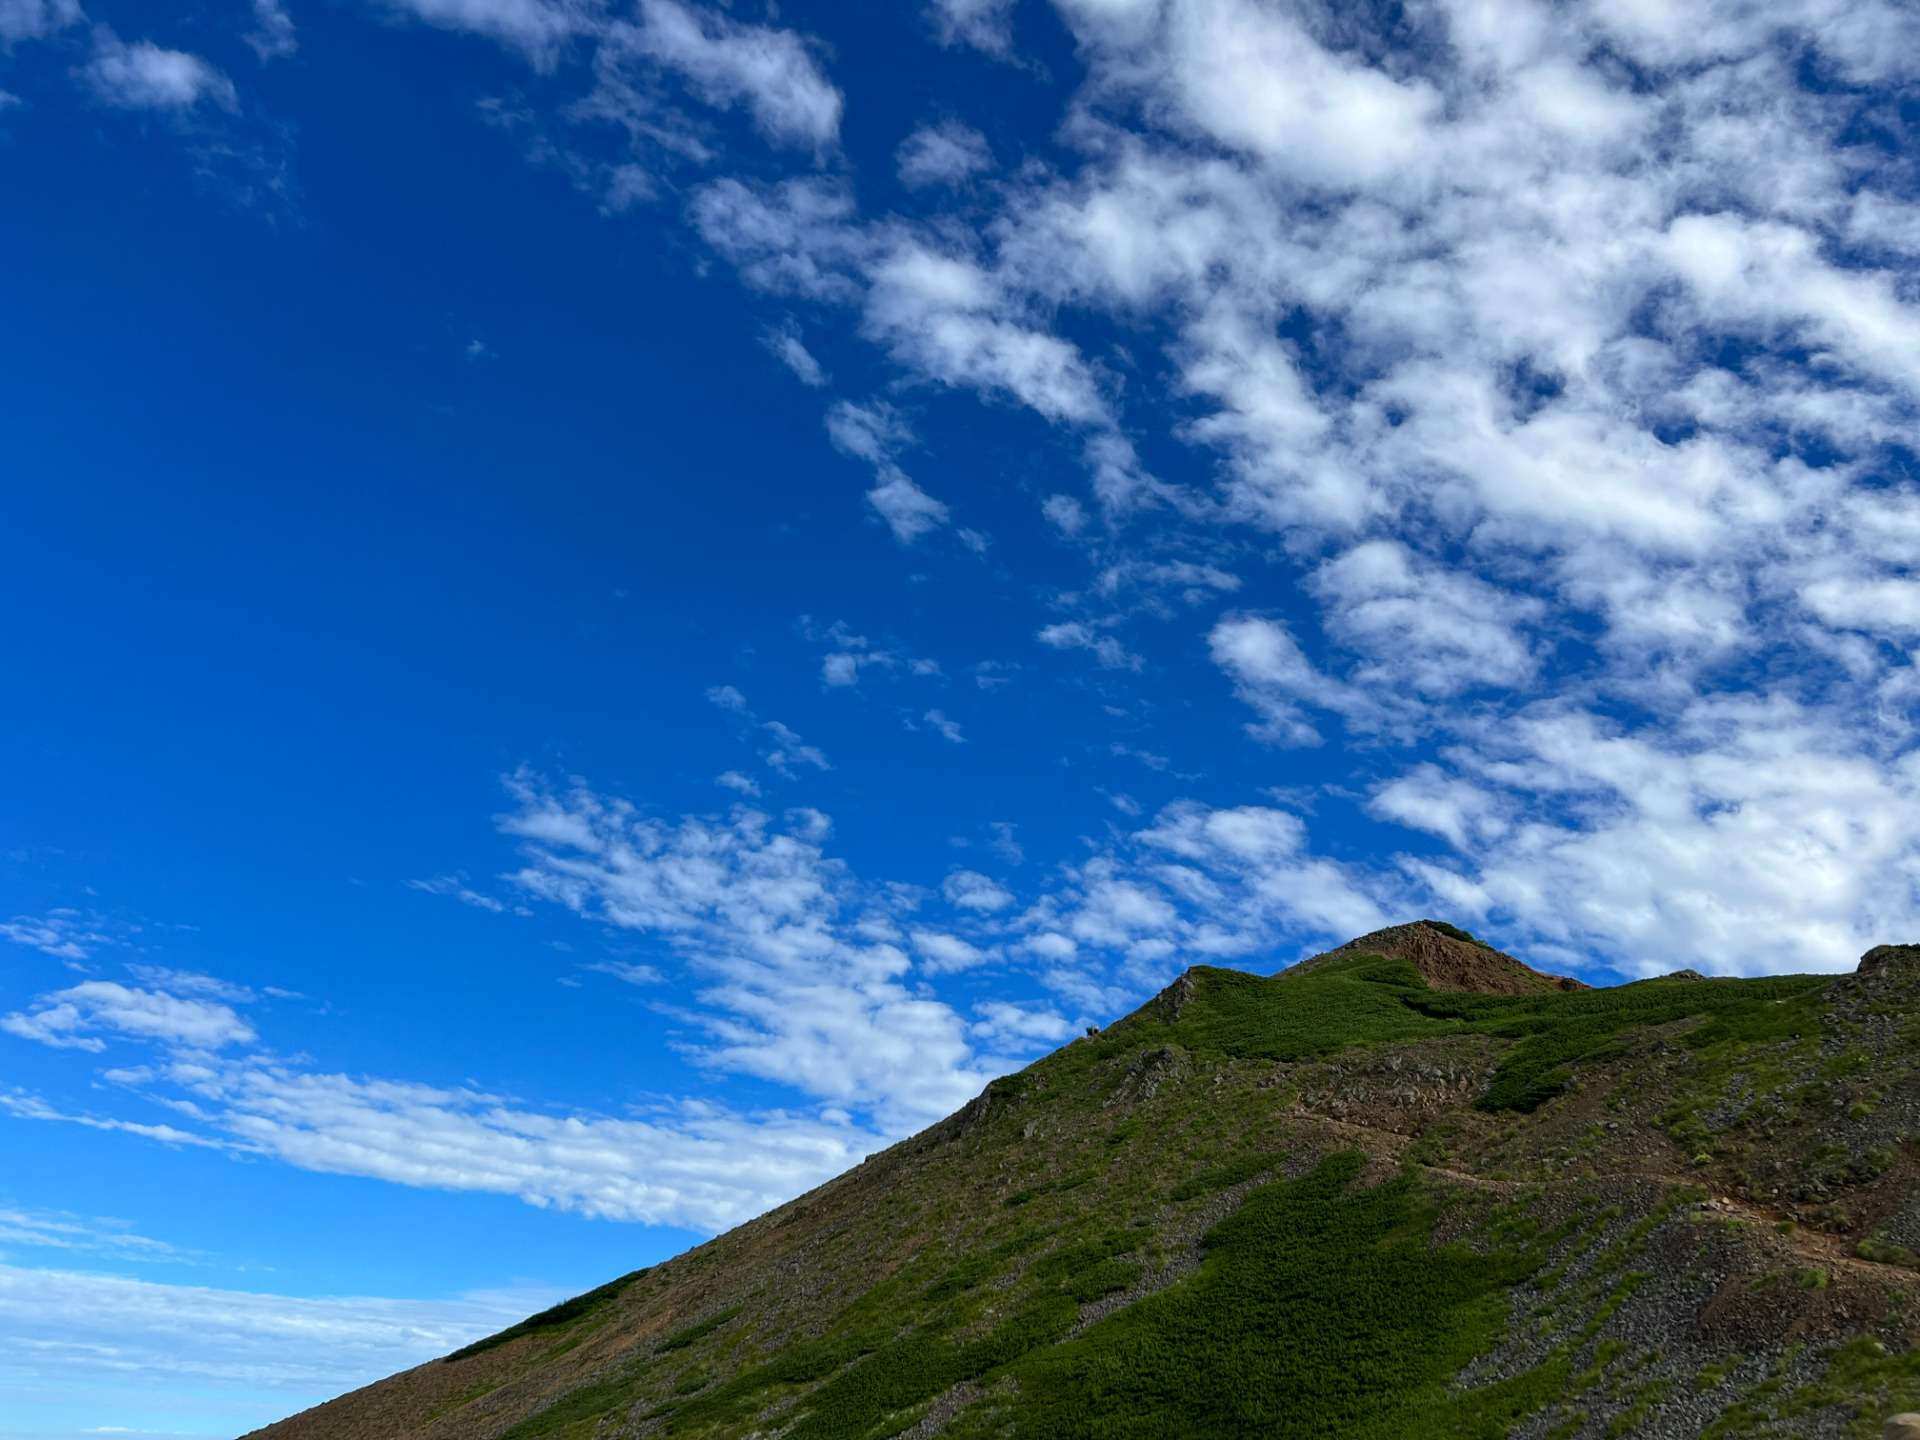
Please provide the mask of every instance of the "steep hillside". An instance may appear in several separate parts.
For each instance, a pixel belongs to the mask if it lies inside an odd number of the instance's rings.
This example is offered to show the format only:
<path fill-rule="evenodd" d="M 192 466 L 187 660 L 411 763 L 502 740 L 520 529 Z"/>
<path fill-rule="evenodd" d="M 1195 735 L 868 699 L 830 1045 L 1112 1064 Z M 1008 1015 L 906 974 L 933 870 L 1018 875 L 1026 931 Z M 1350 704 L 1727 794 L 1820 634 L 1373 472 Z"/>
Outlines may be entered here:
<path fill-rule="evenodd" d="M 1879 948 L 1853 976 L 1738 981 L 1672 977 L 1606 990 L 1569 989 L 1449 927 L 1424 922 L 1367 938 L 1271 978 L 1196 967 L 1130 1017 L 994 1084 L 957 1114 L 809 1194 L 668 1263 L 630 1275 L 479 1344 L 258 1432 L 275 1440 L 602 1440 L 649 1436 L 854 1440 L 858 1437 L 1360 1437 L 1877 1436 L 1887 1415 L 1920 1404 L 1920 946 Z"/>

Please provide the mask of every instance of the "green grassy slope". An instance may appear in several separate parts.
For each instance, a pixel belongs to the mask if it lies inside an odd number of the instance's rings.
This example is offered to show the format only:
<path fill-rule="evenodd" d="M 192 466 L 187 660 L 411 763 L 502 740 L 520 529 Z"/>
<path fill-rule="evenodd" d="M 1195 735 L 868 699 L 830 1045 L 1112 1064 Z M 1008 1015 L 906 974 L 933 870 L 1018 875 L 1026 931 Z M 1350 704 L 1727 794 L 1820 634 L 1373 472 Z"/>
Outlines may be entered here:
<path fill-rule="evenodd" d="M 457 1353 L 262 1432 L 278 1440 L 719 1437 L 1321 1437 L 1871 1435 L 1890 1411 L 1920 1404 L 1920 953 L 1869 978 L 1647 982 L 1611 990 L 1486 994 L 1430 989 L 1412 960 L 1352 951 L 1273 978 L 1198 968 L 1131 1017 L 1000 1081 L 953 1118 L 746 1227 Z"/>

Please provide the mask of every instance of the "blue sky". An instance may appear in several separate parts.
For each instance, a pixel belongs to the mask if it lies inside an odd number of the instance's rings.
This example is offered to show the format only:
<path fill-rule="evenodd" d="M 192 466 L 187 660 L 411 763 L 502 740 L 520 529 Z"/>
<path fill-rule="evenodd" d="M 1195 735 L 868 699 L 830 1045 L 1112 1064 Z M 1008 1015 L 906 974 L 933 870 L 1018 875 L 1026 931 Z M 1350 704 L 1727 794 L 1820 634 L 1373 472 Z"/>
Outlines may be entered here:
<path fill-rule="evenodd" d="M 1386 921 L 1437 913 L 1586 978 L 1831 969 L 1920 927 L 1920 750 L 1914 742 L 1920 505 L 1911 440 L 1920 368 L 1917 20 L 1890 2 L 1648 5 L 1441 0 L 1369 10 L 1267 0 L 928 0 L 896 6 L 580 0 L 0 0 L 0 425 L 0 677 L 0 1438 L 227 1436 L 424 1358 L 742 1220 L 954 1108 L 990 1077 L 1117 1015 L 1196 960 L 1269 970 Z"/>

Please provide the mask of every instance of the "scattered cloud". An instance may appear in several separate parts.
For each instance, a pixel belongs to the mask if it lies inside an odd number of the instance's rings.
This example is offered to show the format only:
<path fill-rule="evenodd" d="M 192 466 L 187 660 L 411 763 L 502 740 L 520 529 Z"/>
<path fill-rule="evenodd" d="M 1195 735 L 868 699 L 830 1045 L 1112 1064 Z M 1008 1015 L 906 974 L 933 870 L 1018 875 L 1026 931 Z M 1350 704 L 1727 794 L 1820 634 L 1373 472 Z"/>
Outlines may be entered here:
<path fill-rule="evenodd" d="M 252 1042 L 256 1032 L 227 1004 L 92 979 L 39 997 L 30 1010 L 0 1017 L 0 1030 L 49 1046 L 98 1052 L 106 1049 L 106 1037 L 151 1040 L 174 1046 L 213 1049 Z"/>
<path fill-rule="evenodd" d="M 1350 681 L 1385 693 L 1408 688 L 1424 696 L 1449 696 L 1477 686 L 1523 687 L 1532 679 L 1538 660 L 1518 627 L 1541 620 L 1545 607 L 1540 601 L 1504 592 L 1470 575 L 1448 572 L 1419 558 L 1404 543 L 1378 539 L 1358 545 L 1320 567 L 1310 583 L 1325 606 L 1329 634 L 1364 659 Z"/>
<path fill-rule="evenodd" d="M 1073 1026 L 1055 1011 L 1044 1006 L 1025 1006 L 1003 1001 L 987 1001 L 976 1006 L 974 1012 L 979 1017 L 971 1026 L 973 1033 L 989 1043 L 1008 1042 L 1015 1046 L 1038 1044 L 1056 1046 L 1073 1034 Z"/>
<path fill-rule="evenodd" d="M 761 813 L 742 809 L 725 818 L 684 817 L 673 823 L 644 817 L 629 804 L 577 785 L 557 790 L 523 773 L 509 782 L 516 808 L 501 820 L 502 830 L 525 846 L 524 864 L 514 878 L 524 892 L 621 931 L 654 934 L 670 945 L 694 974 L 701 1008 L 690 1013 L 708 1036 L 690 1052 L 702 1065 L 787 1084 L 824 1102 L 870 1112 L 887 1135 L 937 1118 L 974 1095 L 990 1076 L 971 1051 L 962 1019 L 944 1003 L 915 994 L 902 983 L 911 961 L 898 945 L 862 925 L 862 915 L 887 911 L 885 894 L 870 892 L 820 848 L 824 818 L 803 813 L 786 829 Z"/>
<path fill-rule="evenodd" d="M 298 41 L 295 26 L 291 16 L 280 0 L 253 0 L 254 26 L 244 37 L 262 63 L 288 57 L 298 50 Z"/>
<path fill-rule="evenodd" d="M 563 47 L 573 38 L 598 31 L 603 23 L 601 7 L 591 0 L 386 0 L 393 9 L 435 27 L 482 36 L 519 51 L 540 69 L 551 69 Z"/>
<path fill-rule="evenodd" d="M 788 327 L 765 331 L 762 340 L 767 350 L 777 358 L 804 384 L 817 389 L 827 384 L 828 376 L 820 363 L 803 342 L 796 328 Z"/>
<path fill-rule="evenodd" d="M 743 692 L 730 684 L 707 689 L 706 697 L 715 707 L 738 718 L 763 746 L 762 759 L 768 767 L 784 778 L 791 778 L 803 768 L 824 771 L 833 768 L 822 750 L 806 742 L 792 727 L 778 720 L 761 720 L 750 707 Z M 727 771 L 717 782 L 744 795 L 759 793 L 757 783 L 735 771 Z"/>
<path fill-rule="evenodd" d="M 740 22 L 722 12 L 673 0 L 637 0 L 633 23 L 617 22 L 609 28 L 599 64 L 618 66 L 627 55 L 640 55 L 676 73 L 707 103 L 720 107 L 743 106 L 766 137 L 780 143 L 822 149 L 836 142 L 843 103 L 841 94 L 820 69 L 806 41 L 792 31 Z"/>
<path fill-rule="evenodd" d="M 118 943 L 107 933 L 104 920 L 70 908 L 58 908 L 38 917 L 16 916 L 0 925 L 0 938 L 35 949 L 55 958 L 76 962 L 87 960 L 98 947 Z"/>
<path fill-rule="evenodd" d="M 984 914 L 992 914 L 1006 909 L 1014 903 L 1014 895 L 987 875 L 972 870 L 956 870 L 948 875 L 943 884 L 943 893 L 948 903 L 961 910 Z"/>
<path fill-rule="evenodd" d="M 969 45 L 998 56 L 1007 54 L 1012 44 L 1011 21 L 1014 0 L 928 0 L 928 6 L 938 34 L 945 43 Z"/>
<path fill-rule="evenodd" d="M 910 936 L 915 952 L 920 956 L 921 968 L 932 975 L 946 974 L 973 969 L 989 962 L 993 956 L 957 936 L 948 933 L 924 929 L 915 929 Z"/>
<path fill-rule="evenodd" d="M 42 39 L 84 19 L 79 0 L 0 0 L 0 44 L 10 45 L 21 41 Z"/>
<path fill-rule="evenodd" d="M 1312 699 L 1324 700 L 1336 691 L 1336 682 L 1321 674 L 1304 654 L 1286 625 L 1277 619 L 1240 614 L 1219 621 L 1210 633 L 1209 644 L 1214 662 L 1233 679 L 1238 694 L 1263 717 L 1253 729 L 1259 737 L 1280 744 L 1311 745 L 1320 743 L 1321 735 L 1305 717 L 1303 705 Z"/>
<path fill-rule="evenodd" d="M 464 876 L 455 874 L 425 879 L 414 879 L 407 882 L 408 888 L 425 893 L 455 899 L 466 905 L 494 913 L 527 913 L 523 907 L 514 906 L 493 896 L 473 890 Z"/>
<path fill-rule="evenodd" d="M 959 725 L 938 709 L 930 709 L 922 716 L 922 722 L 947 742 L 954 744 L 965 744 L 965 737 Z"/>
<path fill-rule="evenodd" d="M 544 1289 L 481 1293 L 448 1300 L 402 1300 L 366 1297 L 308 1298 L 151 1281 L 95 1272 L 0 1264 L 0 1331 L 16 1338 L 0 1372 L 74 1395 L 133 1382 L 163 1382 L 188 1377 L 197 1385 L 318 1396 L 354 1388 L 500 1329 L 560 1296 Z"/>
<path fill-rule="evenodd" d="M 908 545 L 948 523 L 951 513 L 946 505 L 930 496 L 902 472 L 891 470 L 884 473 L 879 482 L 867 492 L 867 501 L 885 522 L 897 541 Z"/>
<path fill-rule="evenodd" d="M 664 983 L 666 976 L 655 966 L 619 961 L 607 961 L 589 964 L 582 967 L 588 971 L 607 974 L 626 983 L 639 986 L 652 986 Z"/>
<path fill-rule="evenodd" d="M 1779 699 L 1697 699 L 1672 729 L 1632 729 L 1572 706 L 1547 706 L 1454 751 L 1450 764 L 1421 766 L 1377 792 L 1372 804 L 1391 819 L 1434 831 L 1456 848 L 1450 859 L 1410 862 L 1409 872 L 1456 915 L 1491 917 L 1555 944 L 1606 957 L 1628 973 L 1655 974 L 1686 966 L 1713 973 L 1753 974 L 1849 968 L 1869 946 L 1913 931 L 1920 916 L 1913 857 L 1920 848 L 1920 756 L 1882 764 L 1829 715 Z"/>
<path fill-rule="evenodd" d="M 833 768 L 825 755 L 819 748 L 804 742 L 798 734 L 782 722 L 769 720 L 762 723 L 760 730 L 771 739 L 771 748 L 764 752 L 763 758 L 769 767 L 784 776 L 790 777 L 801 767 L 824 771 Z"/>
<path fill-rule="evenodd" d="M 1041 506 L 1044 516 L 1063 534 L 1070 537 L 1080 534 L 1089 524 L 1089 516 L 1081 502 L 1069 495 L 1056 493 L 1047 497 Z"/>
<path fill-rule="evenodd" d="M 915 189 L 938 185 L 959 185 L 993 168 L 993 157 L 985 137 L 977 130 L 956 121 L 949 120 L 916 130 L 903 141 L 896 154 L 897 173 L 902 183 Z"/>
<path fill-rule="evenodd" d="M 179 995 L 198 996 L 240 1005 L 253 1003 L 258 997 L 251 988 L 208 975 L 147 963 L 129 963 L 125 968 L 141 985 Z"/>
<path fill-rule="evenodd" d="M 146 40 L 126 43 L 104 24 L 93 30 L 92 54 L 80 73 L 83 80 L 101 102 L 117 108 L 183 112 L 205 103 L 228 111 L 238 109 L 238 94 L 232 82 L 216 67 L 192 53 L 164 48 Z"/>
<path fill-rule="evenodd" d="M 15 1250 L 54 1251 L 123 1261 L 181 1263 L 193 1258 L 173 1245 L 140 1234 L 126 1221 L 66 1213 L 0 1207 L 0 1254 Z"/>
<path fill-rule="evenodd" d="M 1061 650 L 1085 650 L 1091 652 L 1102 668 L 1120 670 L 1140 670 L 1144 663 L 1141 657 L 1130 651 L 1118 637 L 1079 620 L 1051 624 L 1042 628 L 1035 636 L 1040 643 L 1050 648 Z"/>

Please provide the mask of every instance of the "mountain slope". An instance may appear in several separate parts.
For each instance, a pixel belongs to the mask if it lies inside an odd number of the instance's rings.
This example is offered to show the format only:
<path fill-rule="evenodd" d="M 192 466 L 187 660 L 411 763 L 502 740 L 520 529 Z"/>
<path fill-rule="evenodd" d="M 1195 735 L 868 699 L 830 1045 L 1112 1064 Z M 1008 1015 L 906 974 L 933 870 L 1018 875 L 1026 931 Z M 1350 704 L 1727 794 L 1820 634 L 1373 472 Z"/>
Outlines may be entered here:
<path fill-rule="evenodd" d="M 1854 976 L 1737 981 L 1666 978 L 1608 990 L 1570 990 L 1452 930 L 1425 922 L 1357 942 L 1271 978 L 1196 967 L 1133 1015 L 998 1082 L 957 1114 L 765 1217 L 491 1339 L 258 1432 L 275 1440 L 515 1440 L 641 1437 L 1111 1436 L 1492 1437 L 1877 1435 L 1885 1415 L 1920 1402 L 1920 947 L 1881 947 Z"/>

